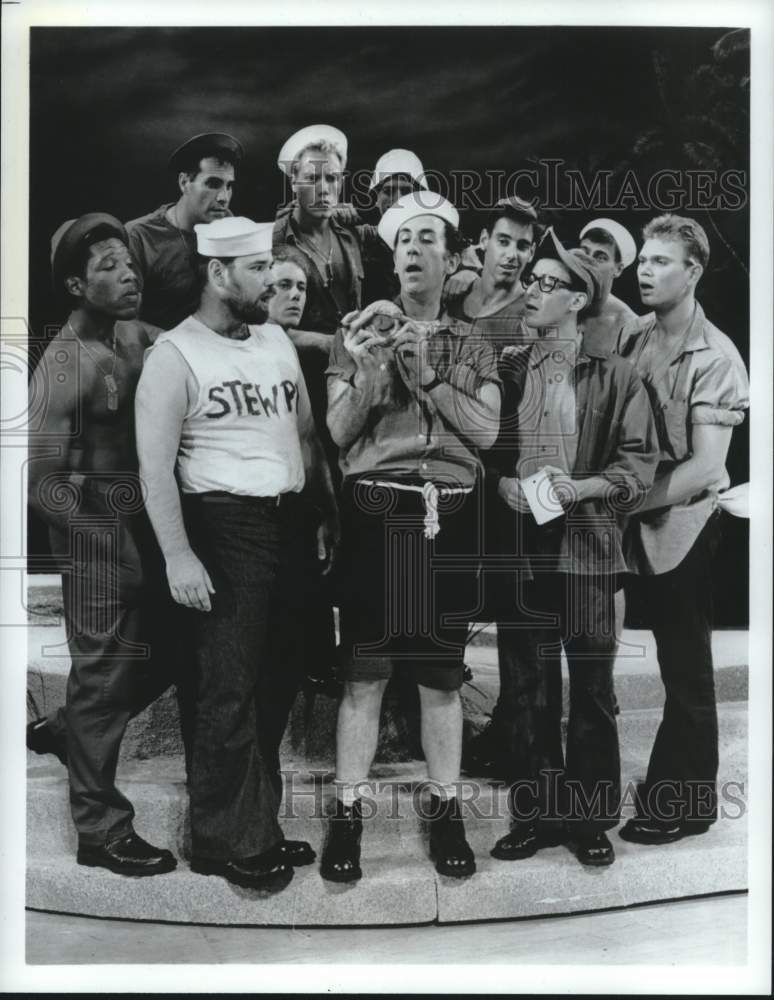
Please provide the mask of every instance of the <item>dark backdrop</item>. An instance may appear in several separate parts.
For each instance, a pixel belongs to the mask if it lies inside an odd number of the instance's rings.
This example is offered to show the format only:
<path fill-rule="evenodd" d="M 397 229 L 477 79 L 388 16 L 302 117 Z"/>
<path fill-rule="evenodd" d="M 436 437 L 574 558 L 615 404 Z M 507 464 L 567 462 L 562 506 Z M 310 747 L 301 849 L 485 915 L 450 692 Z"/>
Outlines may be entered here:
<path fill-rule="evenodd" d="M 98 209 L 128 220 L 176 198 L 175 182 L 164 167 L 170 151 L 197 131 L 226 130 L 238 136 L 247 150 L 231 209 L 259 220 L 271 219 L 289 193 L 275 160 L 282 143 L 297 128 L 313 122 L 330 122 L 349 135 L 349 171 L 371 170 L 378 156 L 393 145 L 413 149 L 437 176 L 435 184 L 461 206 L 464 233 L 476 239 L 492 199 L 508 192 L 501 178 L 549 159 L 561 159 L 556 190 L 543 187 L 548 168 L 541 168 L 539 191 L 527 181 L 518 183 L 519 194 L 543 194 L 555 206 L 567 203 L 566 169 L 581 170 L 588 186 L 598 171 L 610 171 L 611 184 L 598 207 L 578 204 L 549 212 L 561 238 L 572 242 L 589 217 L 609 213 L 636 232 L 658 210 L 638 197 L 620 198 L 627 175 L 646 195 L 651 177 L 663 168 L 680 171 L 678 186 L 689 193 L 692 171 L 749 171 L 749 47 L 747 33 L 730 29 L 598 28 L 206 28 L 190 29 L 34 28 L 31 34 L 30 211 L 30 336 L 38 350 L 62 318 L 49 279 L 49 236 L 62 221 Z M 708 316 L 733 339 L 747 361 L 749 338 L 748 277 L 749 211 L 743 196 L 733 208 L 693 206 L 683 208 L 706 226 L 713 257 L 699 290 Z M 725 516 L 726 530 L 716 581 L 719 625 L 747 623 L 747 523 Z M 729 463 L 733 484 L 748 478 L 748 422 L 735 432 Z M 638 311 L 634 268 L 629 268 L 615 290 Z M 30 527 L 30 552 L 45 552 L 44 534 L 33 518 Z M 484 178 L 473 192 L 461 197 L 461 173 Z"/>

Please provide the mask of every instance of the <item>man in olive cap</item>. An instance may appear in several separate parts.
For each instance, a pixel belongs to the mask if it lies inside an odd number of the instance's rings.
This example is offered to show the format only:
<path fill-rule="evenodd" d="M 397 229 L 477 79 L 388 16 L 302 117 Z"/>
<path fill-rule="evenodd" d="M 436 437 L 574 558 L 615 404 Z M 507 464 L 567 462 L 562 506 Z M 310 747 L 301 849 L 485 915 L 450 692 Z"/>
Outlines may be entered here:
<path fill-rule="evenodd" d="M 599 289 L 597 297 L 585 312 L 582 324 L 585 342 L 590 348 L 610 352 L 615 349 L 619 333 L 626 324 L 636 319 L 636 314 L 627 304 L 611 293 L 613 283 L 636 259 L 636 243 L 626 228 L 615 220 L 601 218 L 592 220 L 584 226 L 580 233 L 580 248 L 593 259 L 598 278 Z"/>
<path fill-rule="evenodd" d="M 164 329 L 172 328 L 193 312 L 198 301 L 195 260 L 196 256 L 194 226 L 228 216 L 235 180 L 235 171 L 243 157 L 243 148 L 236 138 L 226 133 L 204 133 L 187 140 L 170 157 L 168 167 L 175 176 L 179 192 L 178 199 L 126 224 L 131 249 L 143 282 L 142 318 Z"/>
<path fill-rule="evenodd" d="M 501 353 L 500 366 L 504 395 L 500 435 L 487 459 L 487 477 L 495 480 L 502 518 L 511 528 L 511 548 L 502 549 L 520 561 L 511 580 L 511 613 L 498 618 L 498 650 L 502 682 L 500 722 L 507 727 L 505 754 L 513 826 L 491 851 L 494 857 L 512 862 L 563 839 L 563 820 L 582 864 L 596 866 L 613 863 L 614 851 L 605 831 L 617 825 L 620 801 L 620 761 L 612 682 L 615 649 L 614 594 L 626 565 L 622 555 L 620 521 L 642 499 L 653 481 L 659 451 L 647 392 L 636 372 L 617 357 L 591 351 L 582 340 L 578 318 L 598 292 L 593 264 L 583 253 L 566 251 L 550 228 L 539 246 L 531 272 L 521 279 L 527 293 L 525 320 L 534 337 Z M 562 645 L 567 656 L 570 679 L 570 707 L 566 754 L 562 753 L 561 702 L 547 687 L 557 676 Z"/>
<path fill-rule="evenodd" d="M 134 444 L 134 397 L 145 351 L 159 331 L 137 320 L 141 285 L 122 223 L 106 213 L 91 213 L 61 225 L 52 239 L 52 272 L 56 291 L 67 295 L 72 307 L 66 323 L 50 342 L 32 378 L 32 398 L 46 400 L 41 423 L 30 432 L 29 502 L 48 527 L 52 553 L 61 560 L 64 612 L 72 664 L 68 680 L 65 708 L 28 725 L 27 746 L 38 753 L 54 753 L 68 766 L 71 812 L 78 836 L 77 863 L 136 877 L 172 871 L 177 863 L 170 851 L 150 846 L 133 831 L 133 806 L 115 785 L 119 748 L 129 719 L 157 697 L 171 683 L 170 671 L 174 663 L 168 617 L 162 629 L 157 612 L 169 606 L 164 594 L 161 558 L 144 514 Z"/>

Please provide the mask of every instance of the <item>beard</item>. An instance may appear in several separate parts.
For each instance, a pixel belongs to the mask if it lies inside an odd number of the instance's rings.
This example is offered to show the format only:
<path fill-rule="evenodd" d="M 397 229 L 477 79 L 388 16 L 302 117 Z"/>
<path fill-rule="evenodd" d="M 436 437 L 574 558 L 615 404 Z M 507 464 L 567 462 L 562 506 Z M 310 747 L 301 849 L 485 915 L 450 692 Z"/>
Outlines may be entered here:
<path fill-rule="evenodd" d="M 268 304 L 258 300 L 248 300 L 241 297 L 233 297 L 228 303 L 233 316 L 237 319 L 248 324 L 263 325 L 269 317 Z"/>

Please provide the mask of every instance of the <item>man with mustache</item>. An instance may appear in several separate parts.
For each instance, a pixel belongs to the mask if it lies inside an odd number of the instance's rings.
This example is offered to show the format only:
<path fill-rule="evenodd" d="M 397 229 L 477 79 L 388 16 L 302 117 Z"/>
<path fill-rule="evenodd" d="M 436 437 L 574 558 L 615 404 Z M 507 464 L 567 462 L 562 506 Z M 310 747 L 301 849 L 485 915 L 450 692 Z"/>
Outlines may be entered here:
<path fill-rule="evenodd" d="M 345 318 L 334 342 L 328 373 L 328 426 L 340 452 L 344 538 L 342 564 L 341 636 L 344 688 L 337 725 L 337 801 L 321 866 L 323 878 L 341 883 L 360 879 L 361 783 L 366 780 L 376 750 L 381 703 L 389 679 L 397 669 L 404 671 L 419 687 L 422 741 L 432 784 L 430 850 L 439 873 L 456 878 L 474 874 L 476 861 L 466 839 L 455 783 L 459 775 L 462 727 L 460 697 L 467 626 L 466 613 L 473 609 L 477 547 L 479 449 L 491 445 L 498 426 L 500 399 L 495 356 L 491 346 L 443 313 L 441 300 L 444 280 L 459 264 L 458 211 L 442 197 L 421 192 L 404 195 L 385 213 L 379 225 L 380 236 L 392 250 L 402 292 L 394 304 L 383 300 Z M 468 571 L 432 573 L 432 559 L 445 556 L 462 560 Z M 386 556 L 398 547 L 405 557 Z"/>
<path fill-rule="evenodd" d="M 599 281 L 598 297 L 584 314 L 582 326 L 585 343 L 591 350 L 613 351 L 622 327 L 637 318 L 635 312 L 625 303 L 612 294 L 612 284 L 636 258 L 636 244 L 628 230 L 615 220 L 600 218 L 588 222 L 580 232 L 580 247 L 594 262 Z"/>
<path fill-rule="evenodd" d="M 712 617 L 712 560 L 719 536 L 717 495 L 730 484 L 725 464 L 733 428 L 742 422 L 749 403 L 749 383 L 743 361 L 732 341 L 708 320 L 696 298 L 696 287 L 708 265 L 710 248 L 704 228 L 692 219 L 669 214 L 655 218 L 645 226 L 637 271 L 642 303 L 653 311 L 621 330 L 617 351 L 634 365 L 646 384 L 656 419 L 660 456 L 655 482 L 626 536 L 631 586 L 643 603 L 656 640 L 658 660 L 666 695 L 663 716 L 651 753 L 646 779 L 638 791 L 638 814 L 621 829 L 620 837 L 636 843 L 662 844 L 707 831 L 717 818 L 718 734 L 711 643 Z"/>
<path fill-rule="evenodd" d="M 612 682 L 615 649 L 614 600 L 618 577 L 625 570 L 618 519 L 646 493 L 653 480 L 658 452 L 647 393 L 637 373 L 621 359 L 587 349 L 577 319 L 597 293 L 594 265 L 581 251 L 568 252 L 549 228 L 538 249 L 532 271 L 521 279 L 526 289 L 525 322 L 534 337 L 501 352 L 500 369 L 504 390 L 500 436 L 487 459 L 489 477 L 496 479 L 504 533 L 520 566 L 511 577 L 511 614 L 497 617 L 498 652 L 502 685 L 498 722 L 508 728 L 503 743 L 513 822 L 510 832 L 496 843 L 492 855 L 507 862 L 522 859 L 562 840 L 567 829 L 582 865 L 601 866 L 614 862 L 614 850 L 605 832 L 617 824 L 620 801 L 620 761 Z M 562 751 L 561 696 L 550 688 L 558 680 L 561 649 L 566 653 L 571 683 L 566 753 Z M 551 486 L 559 495 L 561 506 L 551 494 Z"/>
<path fill-rule="evenodd" d="M 272 223 L 258 224 L 244 218 L 229 218 L 196 227 L 201 298 L 194 314 L 157 340 L 146 361 L 137 395 L 137 431 L 141 473 L 147 488 L 147 509 L 166 561 L 167 577 L 173 598 L 187 609 L 194 650 L 197 696 L 189 788 L 193 870 L 251 888 L 277 892 L 290 882 L 293 866 L 312 863 L 315 856 L 309 844 L 284 840 L 277 818 L 282 789 L 278 750 L 299 681 L 300 664 L 294 640 L 305 600 L 304 577 L 295 572 L 299 556 L 299 494 L 306 484 L 324 515 L 319 538 L 329 557 L 338 531 L 335 502 L 295 350 L 281 328 L 266 322 L 272 293 Z"/>
<path fill-rule="evenodd" d="M 196 274 L 196 244 L 193 227 L 228 216 L 235 180 L 235 172 L 243 157 L 243 148 L 236 138 L 226 133 L 205 133 L 190 138 L 171 154 L 168 167 L 175 176 L 179 193 L 178 199 L 126 224 L 131 249 L 143 281 L 142 318 L 166 330 L 171 329 L 192 313 L 199 301 Z"/>
<path fill-rule="evenodd" d="M 78 836 L 77 859 L 79 865 L 102 867 L 122 875 L 149 876 L 171 871 L 177 864 L 171 852 L 146 843 L 134 832 L 132 804 L 116 787 L 116 766 L 127 722 L 167 688 L 175 662 L 168 620 L 159 621 L 167 607 L 161 558 L 143 510 L 134 439 L 134 397 L 145 351 L 160 331 L 137 320 L 141 286 L 122 223 L 106 213 L 90 213 L 60 226 L 52 240 L 52 270 L 55 289 L 73 304 L 67 322 L 49 344 L 31 381 L 31 400 L 45 402 L 41 422 L 30 430 L 29 501 L 48 527 L 52 553 L 61 561 L 64 612 L 71 662 L 64 708 L 27 726 L 27 746 L 37 753 L 55 753 L 68 768 L 71 812 Z"/>

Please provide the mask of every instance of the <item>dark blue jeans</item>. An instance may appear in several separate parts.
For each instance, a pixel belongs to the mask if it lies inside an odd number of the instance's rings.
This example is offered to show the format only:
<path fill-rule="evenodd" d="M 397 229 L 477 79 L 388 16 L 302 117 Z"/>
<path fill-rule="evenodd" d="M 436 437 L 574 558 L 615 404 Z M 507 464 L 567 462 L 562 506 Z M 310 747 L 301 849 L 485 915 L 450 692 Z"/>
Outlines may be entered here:
<path fill-rule="evenodd" d="M 293 610 L 303 603 L 303 579 L 294 578 L 292 550 L 303 534 L 292 513 L 301 501 L 291 496 L 278 507 L 274 500 L 207 494 L 184 497 L 184 514 L 190 542 L 209 574 L 215 589 L 211 612 L 187 612 L 194 647 L 196 699 L 190 790 L 192 853 L 199 857 L 218 860 L 251 857 L 265 852 L 283 838 L 277 819 L 281 790 L 278 749 L 299 683 L 302 659 L 298 641 L 298 618 L 292 627 Z"/>
<path fill-rule="evenodd" d="M 668 826 L 678 819 L 703 823 L 714 822 L 717 817 L 718 728 L 711 641 L 713 612 L 712 595 L 712 563 L 719 539 L 719 513 L 714 513 L 680 564 L 669 572 L 652 576 L 631 576 L 626 585 L 641 602 L 647 623 L 652 628 L 656 642 L 659 667 L 666 694 L 663 715 L 652 750 L 645 783 L 639 789 L 640 811 Z"/>
<path fill-rule="evenodd" d="M 615 577 L 543 573 L 525 585 L 523 606 L 512 618 L 498 620 L 498 651 L 502 686 L 498 720 L 504 731 L 514 818 L 536 819 L 549 826 L 563 819 L 579 834 L 602 831 L 617 825 L 621 797 L 619 744 L 613 694 L 613 668 L 616 645 L 614 615 Z M 562 707 L 560 662 L 562 646 L 567 656 L 570 684 L 570 699 L 566 751 L 563 756 L 561 728 Z"/>

